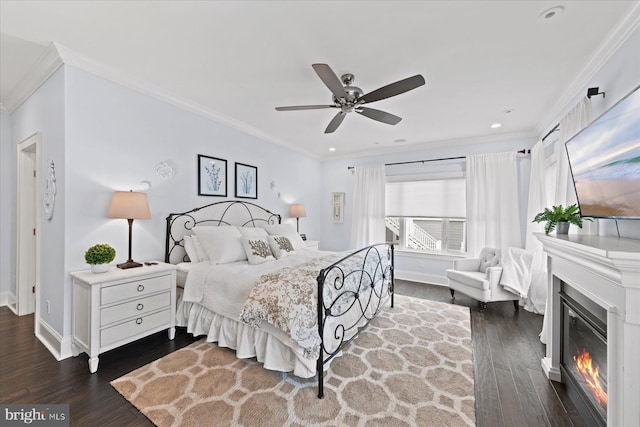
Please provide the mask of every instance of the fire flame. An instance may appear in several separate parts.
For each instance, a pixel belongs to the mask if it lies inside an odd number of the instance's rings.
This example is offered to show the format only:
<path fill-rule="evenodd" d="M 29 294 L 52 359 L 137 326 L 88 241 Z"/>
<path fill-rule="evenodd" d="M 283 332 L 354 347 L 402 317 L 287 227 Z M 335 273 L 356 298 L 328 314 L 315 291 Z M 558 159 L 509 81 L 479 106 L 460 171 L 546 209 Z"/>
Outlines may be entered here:
<path fill-rule="evenodd" d="M 606 407 L 608 400 L 608 396 L 606 391 L 601 384 L 599 376 L 599 366 L 593 367 L 592 359 L 589 353 L 583 349 L 581 353 L 579 351 L 577 356 L 574 356 L 574 361 L 576 362 L 576 366 L 593 393 L 598 403 L 603 406 Z"/>

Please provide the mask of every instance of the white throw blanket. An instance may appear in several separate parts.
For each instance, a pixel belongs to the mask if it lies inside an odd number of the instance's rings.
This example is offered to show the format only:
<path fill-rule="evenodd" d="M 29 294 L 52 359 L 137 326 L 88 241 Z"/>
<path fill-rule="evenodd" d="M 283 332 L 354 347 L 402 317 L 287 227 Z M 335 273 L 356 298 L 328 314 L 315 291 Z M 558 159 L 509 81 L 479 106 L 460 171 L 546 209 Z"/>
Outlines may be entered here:
<path fill-rule="evenodd" d="M 503 270 L 500 282 L 504 289 L 518 295 L 522 298 L 527 298 L 532 276 L 532 263 L 534 255 L 533 253 L 520 248 L 513 247 L 509 247 L 502 255 L 501 265 Z"/>

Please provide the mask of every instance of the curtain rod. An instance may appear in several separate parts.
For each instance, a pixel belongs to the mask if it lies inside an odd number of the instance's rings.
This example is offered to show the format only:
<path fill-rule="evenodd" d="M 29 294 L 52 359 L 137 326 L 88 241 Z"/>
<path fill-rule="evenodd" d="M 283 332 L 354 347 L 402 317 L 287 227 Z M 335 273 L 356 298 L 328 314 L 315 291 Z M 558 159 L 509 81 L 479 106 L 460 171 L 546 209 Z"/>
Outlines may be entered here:
<path fill-rule="evenodd" d="M 591 87 L 593 88 L 588 88 L 587 93 L 587 98 L 591 99 L 591 97 L 601 95 L 603 96 L 603 99 L 606 95 L 605 92 L 599 92 L 599 87 Z M 560 123 L 557 123 L 541 140 L 542 142 L 554 132 L 559 130 Z"/>
<path fill-rule="evenodd" d="M 390 163 L 386 163 L 385 166 L 401 165 L 406 164 L 420 163 L 424 163 L 438 161 L 453 160 L 462 159 L 466 159 L 466 156 L 459 156 L 457 157 L 453 157 L 433 159 L 422 160 L 402 162 Z M 523 149 L 515 152 L 521 154 L 530 154 L 531 150 L 529 149 Z M 355 169 L 355 166 L 348 166 L 347 169 L 350 170 Z"/>
<path fill-rule="evenodd" d="M 540 140 L 543 142 L 544 142 L 546 138 L 550 136 L 551 134 L 559 129 L 560 124 L 558 123 Z"/>

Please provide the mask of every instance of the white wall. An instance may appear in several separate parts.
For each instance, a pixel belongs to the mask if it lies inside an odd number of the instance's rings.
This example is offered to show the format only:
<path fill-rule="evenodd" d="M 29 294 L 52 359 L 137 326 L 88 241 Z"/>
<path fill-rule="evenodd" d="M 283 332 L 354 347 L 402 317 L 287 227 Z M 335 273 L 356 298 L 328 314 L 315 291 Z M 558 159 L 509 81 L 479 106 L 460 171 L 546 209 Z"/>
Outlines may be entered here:
<path fill-rule="evenodd" d="M 42 135 L 41 152 L 42 165 L 38 165 L 40 186 L 43 190 L 46 177 L 44 165 L 52 159 L 56 164 L 57 194 L 53 220 L 48 221 L 42 217 L 38 219 L 41 247 L 41 264 L 39 298 L 43 308 L 43 301 L 50 301 L 51 312 L 42 309 L 41 320 L 62 336 L 65 314 L 65 296 L 70 290 L 64 286 L 65 278 L 64 261 L 65 239 L 65 187 L 65 156 L 64 149 L 65 131 L 64 68 L 60 67 L 28 100 L 12 113 L 12 145 L 17 144 L 39 131 Z M 15 236 L 11 243 L 11 251 L 15 254 Z M 16 187 L 15 172 L 11 186 Z M 14 217 L 11 227 L 15 231 L 16 225 Z M 12 209 L 16 209 L 14 203 Z"/>
<path fill-rule="evenodd" d="M 69 272 L 87 268 L 83 256 L 89 246 L 102 242 L 111 244 L 117 251 L 117 261 L 126 261 L 128 249 L 127 221 L 110 219 L 106 215 L 113 191 L 139 189 L 139 183 L 144 180 L 151 181 L 151 188 L 147 191 L 152 219 L 134 221 L 133 238 L 133 258 L 137 260 L 164 259 L 165 231 L 165 218 L 169 214 L 220 201 L 226 198 L 197 196 L 197 154 L 227 159 L 228 198 L 234 199 L 234 161 L 258 166 L 258 200 L 250 200 L 284 216 L 282 221 L 292 221 L 288 216 L 289 203 L 304 203 L 309 217 L 301 219 L 301 230 L 311 239 L 320 239 L 319 204 L 321 166 L 319 161 L 299 154 L 115 84 L 73 67 L 66 67 L 66 195 L 66 231 L 65 288 L 70 286 Z M 155 174 L 155 165 L 169 159 L 177 165 L 174 179 L 164 180 Z M 269 187 L 272 181 L 276 183 L 274 191 Z M 70 307 L 70 294 L 64 304 Z M 64 334 L 71 333 L 66 327 Z"/>
<path fill-rule="evenodd" d="M 15 201 L 16 187 L 11 177 L 15 176 L 16 145 L 11 137 L 11 117 L 9 112 L 0 112 L 0 306 L 14 301 L 15 295 L 15 251 L 12 251 L 12 244 L 15 240 L 15 228 L 10 225 L 15 223 Z"/>
<path fill-rule="evenodd" d="M 323 250 L 345 250 L 349 248 L 352 216 L 353 174 L 346 167 L 351 166 L 433 159 L 521 150 L 529 148 L 535 143 L 535 139 L 519 139 L 480 144 L 462 145 L 391 154 L 325 161 L 322 166 L 322 214 Z M 433 283 L 446 283 L 445 270 L 452 267 L 452 258 L 409 253 L 396 250 L 396 277 Z M 418 174 L 463 171 L 465 167 L 464 160 L 422 163 L 387 167 L 387 175 Z M 524 238 L 526 227 L 525 219 L 530 169 L 530 156 L 520 155 L 518 162 L 520 197 L 521 234 Z M 345 192 L 344 224 L 333 224 L 331 208 L 333 192 Z"/>

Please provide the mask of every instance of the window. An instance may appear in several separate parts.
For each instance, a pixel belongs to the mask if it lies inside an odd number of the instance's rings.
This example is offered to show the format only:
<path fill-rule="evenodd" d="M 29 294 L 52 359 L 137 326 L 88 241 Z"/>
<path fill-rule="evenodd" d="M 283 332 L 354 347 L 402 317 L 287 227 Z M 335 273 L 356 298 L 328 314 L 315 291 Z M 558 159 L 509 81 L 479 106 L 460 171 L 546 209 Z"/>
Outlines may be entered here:
<path fill-rule="evenodd" d="M 386 182 L 386 240 L 397 245 L 399 249 L 431 253 L 466 253 L 466 205 L 465 182 L 464 178 L 453 178 L 416 181 Z"/>

